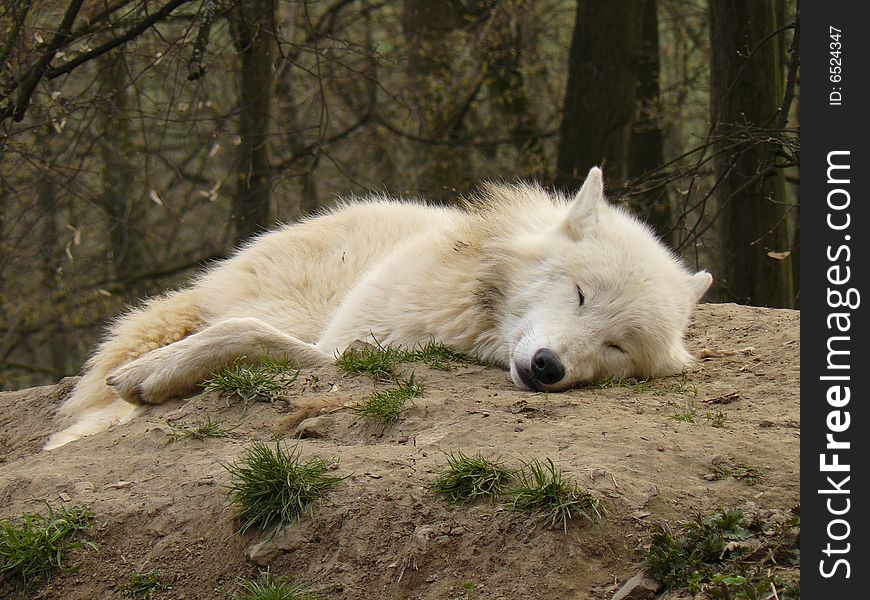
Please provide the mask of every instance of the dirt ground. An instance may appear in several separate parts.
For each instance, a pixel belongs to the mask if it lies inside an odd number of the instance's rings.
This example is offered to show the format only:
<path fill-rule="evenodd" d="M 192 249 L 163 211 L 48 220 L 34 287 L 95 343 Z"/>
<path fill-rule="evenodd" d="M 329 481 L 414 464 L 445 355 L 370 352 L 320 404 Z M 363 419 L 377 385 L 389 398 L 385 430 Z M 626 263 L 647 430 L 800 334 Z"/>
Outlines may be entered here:
<path fill-rule="evenodd" d="M 447 373 L 412 367 L 426 382 L 426 393 L 385 432 L 347 409 L 333 410 L 305 424 L 307 437 L 299 441 L 301 454 L 339 460 L 336 474 L 346 476 L 326 501 L 291 527 L 259 561 L 269 563 L 273 574 L 312 584 L 328 598 L 445 599 L 463 598 L 465 581 L 473 582 L 475 599 L 609 599 L 622 583 L 638 571 L 643 549 L 655 522 L 676 523 L 724 507 L 787 509 L 799 504 L 799 312 L 724 305 L 700 305 L 688 335 L 690 350 L 701 359 L 687 377 L 656 380 L 648 390 L 584 388 L 561 394 L 534 394 L 515 390 L 504 372 L 471 365 Z M 225 498 L 229 475 L 222 465 L 233 461 L 255 440 L 270 440 L 279 433 L 292 445 L 294 406 L 322 396 L 333 405 L 361 403 L 374 389 L 371 380 L 325 371 L 303 373 L 286 401 L 231 406 L 209 393 L 152 409 L 129 424 L 45 453 L 38 449 L 55 427 L 51 415 L 72 387 L 72 378 L 56 385 L 0 394 L 0 518 L 44 509 L 43 503 L 89 506 L 98 516 L 91 538 L 100 549 L 76 552 L 77 571 L 56 575 L 32 597 L 70 600 L 123 597 L 119 588 L 134 572 L 158 570 L 173 589 L 155 594 L 154 598 L 229 598 L 237 590 L 238 576 L 255 577 L 260 567 L 246 558 L 246 549 L 263 536 L 252 533 L 239 537 Z M 428 489 L 449 452 L 498 456 L 512 463 L 547 458 L 602 500 L 606 513 L 598 526 L 572 522 L 565 533 L 507 509 L 505 503 L 452 506 Z M 231 438 L 170 442 L 167 423 L 208 418 L 231 430 Z M 764 479 L 755 485 L 731 478 L 711 480 L 714 461 L 758 467 Z M 694 424 L 672 419 L 688 402 L 698 408 Z M 721 410 L 725 427 L 715 427 L 710 419 Z"/>

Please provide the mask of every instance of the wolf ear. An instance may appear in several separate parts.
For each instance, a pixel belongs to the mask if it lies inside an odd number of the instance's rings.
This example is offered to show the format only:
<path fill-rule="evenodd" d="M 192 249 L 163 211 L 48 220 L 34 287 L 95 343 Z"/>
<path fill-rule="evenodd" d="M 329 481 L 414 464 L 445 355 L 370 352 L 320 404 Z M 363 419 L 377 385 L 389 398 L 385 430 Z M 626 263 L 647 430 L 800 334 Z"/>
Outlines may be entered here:
<path fill-rule="evenodd" d="M 694 297 L 695 303 L 699 301 L 710 287 L 713 281 L 712 275 L 706 271 L 703 270 L 696 273 L 690 277 L 690 286 L 694 293 Z"/>
<path fill-rule="evenodd" d="M 599 207 L 605 203 L 602 170 L 594 166 L 589 172 L 581 188 L 569 206 L 567 216 L 563 226 L 570 237 L 577 238 L 588 224 L 593 221 Z"/>

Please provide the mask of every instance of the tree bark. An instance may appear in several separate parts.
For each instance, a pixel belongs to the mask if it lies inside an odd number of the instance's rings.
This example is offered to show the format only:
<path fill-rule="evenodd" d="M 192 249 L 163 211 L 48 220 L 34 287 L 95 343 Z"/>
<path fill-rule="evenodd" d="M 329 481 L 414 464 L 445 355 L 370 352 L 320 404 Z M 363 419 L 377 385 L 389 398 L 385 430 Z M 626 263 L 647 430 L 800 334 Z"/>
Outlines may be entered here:
<path fill-rule="evenodd" d="M 575 24 L 569 56 L 568 75 L 559 143 L 555 183 L 557 187 L 573 190 L 581 185 L 589 169 L 597 164 L 603 167 L 606 182 L 611 191 L 620 188 L 627 177 L 629 137 L 636 107 L 637 58 L 639 50 L 643 0 L 578 0 Z"/>
<path fill-rule="evenodd" d="M 711 35 L 711 119 L 716 137 L 726 140 L 733 150 L 717 153 L 715 165 L 721 214 L 719 228 L 723 257 L 723 271 L 719 278 L 720 286 L 732 300 L 742 303 L 778 307 L 791 307 L 794 299 L 791 258 L 782 256 L 791 249 L 783 172 L 772 168 L 776 150 L 775 143 L 746 135 L 756 128 L 774 127 L 783 92 L 780 44 L 782 34 L 777 34 L 776 6 L 774 0 L 734 0 L 729 2 L 711 2 L 709 12 Z"/>
<path fill-rule="evenodd" d="M 483 50 L 485 54 L 485 74 L 495 113 L 510 133 L 517 153 L 514 176 L 529 178 L 540 176 L 546 161 L 537 126 L 535 112 L 526 87 L 522 71 L 523 25 L 528 16 L 528 0 L 505 0 L 493 6 L 490 18 L 492 24 L 489 39 L 484 41 Z M 494 145 L 489 151 L 493 158 L 498 152 Z"/>
<path fill-rule="evenodd" d="M 98 199 L 107 218 L 109 227 L 109 255 L 112 272 L 110 276 L 118 280 L 124 280 L 141 269 L 144 263 L 145 233 L 141 227 L 144 216 L 144 208 L 132 194 L 135 177 L 132 165 L 130 130 L 131 111 L 125 57 L 119 49 L 102 56 L 97 60 L 100 81 L 104 98 L 100 127 L 102 134 L 99 144 L 102 163 L 102 189 Z M 135 300 L 141 289 L 128 289 L 127 293 L 128 299 Z"/>
<path fill-rule="evenodd" d="M 270 208 L 272 177 L 268 143 L 272 114 L 274 78 L 274 64 L 277 48 L 275 14 L 276 0 L 239 0 L 230 12 L 230 18 L 235 44 L 241 60 L 239 75 L 239 134 L 240 138 L 239 155 L 236 179 L 237 187 L 233 208 L 236 246 L 270 226 Z"/>
<path fill-rule="evenodd" d="M 657 0 L 644 0 L 641 27 L 641 42 L 637 65 L 637 110 L 630 137 L 627 172 L 628 178 L 634 180 L 661 166 L 664 162 L 663 133 L 660 118 L 662 108 L 659 79 L 660 69 Z M 631 204 L 634 211 L 650 224 L 661 238 L 670 241 L 672 231 L 670 198 L 666 186 L 659 186 L 634 199 Z"/>
<path fill-rule="evenodd" d="M 455 94 L 450 85 L 453 79 L 451 69 L 456 49 L 450 45 L 448 36 L 463 24 L 464 9 L 461 2 L 433 2 L 429 0 L 404 0 L 402 19 L 404 35 L 409 50 L 407 76 L 409 89 L 414 91 L 412 100 L 419 124 L 418 135 L 439 141 L 428 148 L 417 183 L 421 193 L 429 199 L 446 202 L 455 197 L 458 188 L 464 187 L 463 178 L 465 157 L 450 144 L 464 129 L 464 119 L 456 102 Z"/>
<path fill-rule="evenodd" d="M 63 314 L 57 308 L 62 297 L 62 280 L 59 257 L 59 244 L 57 191 L 54 178 L 47 174 L 37 183 L 38 197 L 38 204 L 40 212 L 39 234 L 41 245 L 41 285 L 47 298 L 51 298 L 54 302 L 55 309 L 50 312 L 48 321 L 42 332 L 52 339 L 47 348 L 47 361 L 51 370 L 58 378 L 67 372 L 66 363 L 70 353 L 67 342 L 67 336 L 62 334 Z M 46 149 L 51 147 L 52 131 L 46 131 L 40 135 Z"/>

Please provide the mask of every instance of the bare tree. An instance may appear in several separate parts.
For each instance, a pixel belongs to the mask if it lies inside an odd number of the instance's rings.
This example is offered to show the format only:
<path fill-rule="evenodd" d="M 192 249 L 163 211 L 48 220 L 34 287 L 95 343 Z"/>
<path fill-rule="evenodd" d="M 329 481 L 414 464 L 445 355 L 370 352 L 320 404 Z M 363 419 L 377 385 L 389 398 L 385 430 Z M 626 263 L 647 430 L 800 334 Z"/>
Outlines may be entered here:
<path fill-rule="evenodd" d="M 112 51 L 96 59 L 103 100 L 98 107 L 101 112 L 99 128 L 102 134 L 98 141 L 102 163 L 102 189 L 98 199 L 101 207 L 108 221 L 110 247 L 108 251 L 115 277 L 121 280 L 128 280 L 141 270 L 145 263 L 144 256 L 145 234 L 142 222 L 142 208 L 133 186 L 135 176 L 131 139 L 131 108 L 125 57 L 122 52 Z M 134 300 L 139 294 L 135 285 L 131 285 L 126 291 L 127 295 Z"/>
<path fill-rule="evenodd" d="M 664 134 L 662 124 L 662 109 L 660 83 L 660 53 L 658 29 L 658 0 L 644 0 L 642 4 L 641 41 L 637 62 L 637 111 L 632 127 L 629 143 L 627 173 L 629 179 L 636 180 L 660 167 L 664 162 Z M 651 188 L 632 198 L 631 203 L 636 212 L 649 222 L 663 239 L 669 239 L 672 231 L 670 201 L 667 186 Z"/>
<path fill-rule="evenodd" d="M 714 162 L 721 213 L 719 226 L 723 256 L 720 284 L 736 302 L 783 307 L 792 306 L 794 295 L 790 258 L 789 209 L 785 200 L 784 173 L 774 165 L 780 144 L 775 135 L 765 135 L 763 130 L 776 128 L 784 92 L 781 44 L 784 32 L 775 19 L 774 1 L 736 0 L 732 2 L 711 2 L 709 12 L 711 35 L 711 120 L 715 134 L 730 140 L 728 152 L 717 152 Z"/>
<path fill-rule="evenodd" d="M 636 108 L 637 56 L 639 52 L 641 35 L 642 0 L 626 0 L 622 2 L 603 0 L 578 0 L 574 31 L 568 61 L 568 76 L 559 144 L 555 183 L 559 187 L 571 189 L 579 187 L 590 167 L 603 164 L 607 184 L 613 190 L 620 188 L 627 178 L 628 142 Z"/>
<path fill-rule="evenodd" d="M 450 37 L 464 22 L 465 9 L 462 3 L 455 1 L 436 3 L 426 0 L 404 0 L 402 22 L 408 50 L 407 73 L 410 89 L 416 89 L 413 100 L 419 126 L 415 134 L 444 142 L 432 146 L 419 179 L 418 186 L 423 194 L 433 199 L 446 200 L 454 197 L 463 160 L 452 147 L 463 133 L 466 115 L 471 103 L 479 90 L 475 90 L 469 95 L 456 98 L 455 87 L 456 78 L 451 73 L 456 49 Z"/>
<path fill-rule="evenodd" d="M 268 144 L 272 115 L 275 58 L 277 50 L 277 41 L 275 16 L 276 0 L 238 0 L 230 16 L 236 47 L 241 59 L 239 70 L 239 134 L 240 138 L 239 159 L 236 176 L 237 191 L 233 207 L 233 217 L 236 232 L 235 239 L 237 244 L 264 230 L 269 225 L 272 173 Z"/>

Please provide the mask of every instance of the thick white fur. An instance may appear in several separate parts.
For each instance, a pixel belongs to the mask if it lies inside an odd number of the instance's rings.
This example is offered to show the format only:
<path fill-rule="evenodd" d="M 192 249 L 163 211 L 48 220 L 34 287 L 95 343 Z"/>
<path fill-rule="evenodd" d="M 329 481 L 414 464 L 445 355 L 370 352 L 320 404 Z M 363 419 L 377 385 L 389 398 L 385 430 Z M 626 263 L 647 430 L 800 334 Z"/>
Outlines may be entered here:
<path fill-rule="evenodd" d="M 119 318 L 85 368 L 85 374 L 59 412 L 72 425 L 52 436 L 45 448 L 54 448 L 132 417 L 138 404 L 157 404 L 192 392 L 212 372 L 242 356 L 252 361 L 267 355 L 286 355 L 304 365 L 325 364 L 355 340 L 376 340 L 383 344 L 413 347 L 433 339 L 508 369 L 517 387 L 559 391 L 600 377 L 652 377 L 681 372 L 692 360 L 682 340 L 692 308 L 713 281 L 704 271 L 692 275 L 638 220 L 605 202 L 600 169 L 592 169 L 581 191 L 570 201 L 533 185 L 489 186 L 479 200 L 460 209 L 378 199 L 345 203 L 328 214 L 260 236 L 229 259 L 208 270 L 191 287 L 155 299 Z M 550 386 L 528 381 L 531 358 L 543 347 L 557 354 L 566 369 L 564 379 Z M 580 306 L 578 287 L 585 299 Z"/>

